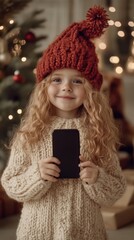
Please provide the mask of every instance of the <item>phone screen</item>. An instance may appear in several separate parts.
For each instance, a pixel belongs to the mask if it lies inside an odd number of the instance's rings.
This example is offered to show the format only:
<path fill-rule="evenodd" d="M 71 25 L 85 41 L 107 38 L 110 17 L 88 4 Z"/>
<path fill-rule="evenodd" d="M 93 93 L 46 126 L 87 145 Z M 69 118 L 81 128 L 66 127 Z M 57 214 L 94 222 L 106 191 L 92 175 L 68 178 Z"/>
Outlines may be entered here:
<path fill-rule="evenodd" d="M 79 131 L 76 129 L 58 129 L 54 130 L 52 135 L 53 143 L 53 156 L 59 159 L 61 163 L 59 166 L 61 170 L 60 174 L 60 178 L 79 178 L 79 174 L 80 170 L 79 165 L 78 167 L 80 160 L 79 161 L 80 149 L 80 142 Z"/>

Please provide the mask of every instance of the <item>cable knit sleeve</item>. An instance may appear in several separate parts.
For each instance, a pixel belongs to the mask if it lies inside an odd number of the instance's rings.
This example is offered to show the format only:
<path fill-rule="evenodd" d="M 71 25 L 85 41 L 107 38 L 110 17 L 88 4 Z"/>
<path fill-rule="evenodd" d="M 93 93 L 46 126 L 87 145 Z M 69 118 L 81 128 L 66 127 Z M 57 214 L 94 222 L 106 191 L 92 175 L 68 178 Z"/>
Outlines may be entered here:
<path fill-rule="evenodd" d="M 35 200 L 41 198 L 47 192 L 51 185 L 51 183 L 47 181 L 42 180 L 40 174 L 38 164 L 36 161 L 31 161 L 30 154 L 26 154 L 19 146 L 13 146 L 10 156 L 8 165 L 4 171 L 1 180 L 2 185 L 6 192 L 8 196 L 18 201 L 23 202 L 31 200 Z"/>
<path fill-rule="evenodd" d="M 115 154 L 113 158 L 114 159 L 109 160 L 105 166 L 104 168 L 99 167 L 99 175 L 97 180 L 96 183 L 92 184 L 91 185 L 83 182 L 83 185 L 86 191 L 90 198 L 101 206 L 109 206 L 113 204 L 114 204 L 114 202 L 120 198 L 124 192 L 126 187 L 126 182 L 122 174 L 122 171 L 120 167 L 118 158 Z"/>

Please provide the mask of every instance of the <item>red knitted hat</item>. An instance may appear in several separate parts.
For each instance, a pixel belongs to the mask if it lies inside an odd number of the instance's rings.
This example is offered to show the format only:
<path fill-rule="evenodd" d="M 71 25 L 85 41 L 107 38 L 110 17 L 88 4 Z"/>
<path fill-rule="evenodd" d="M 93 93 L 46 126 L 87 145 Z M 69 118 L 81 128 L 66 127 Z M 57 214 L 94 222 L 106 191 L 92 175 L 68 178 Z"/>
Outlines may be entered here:
<path fill-rule="evenodd" d="M 87 13 L 87 19 L 79 23 L 74 23 L 71 25 L 57 37 L 57 39 L 51 44 L 49 46 L 45 51 L 42 57 L 38 63 L 36 71 L 37 71 L 37 82 L 41 81 L 48 75 L 53 71 L 58 69 L 69 68 L 74 69 L 80 71 L 85 78 L 90 82 L 94 89 L 99 90 L 102 84 L 102 76 L 98 70 L 98 59 L 95 51 L 95 47 L 91 39 L 99 37 L 103 34 L 105 28 L 108 27 L 108 16 L 104 8 L 99 6 L 95 6 L 89 9 Z"/>

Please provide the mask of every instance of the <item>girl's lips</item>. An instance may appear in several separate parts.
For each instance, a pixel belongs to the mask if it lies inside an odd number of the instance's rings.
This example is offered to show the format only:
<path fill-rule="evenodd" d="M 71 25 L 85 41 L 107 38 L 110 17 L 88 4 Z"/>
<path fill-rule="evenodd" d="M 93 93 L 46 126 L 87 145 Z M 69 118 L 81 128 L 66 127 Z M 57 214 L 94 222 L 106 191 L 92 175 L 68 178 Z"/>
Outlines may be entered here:
<path fill-rule="evenodd" d="M 68 96 L 57 96 L 58 98 L 69 99 L 74 99 L 74 97 Z"/>

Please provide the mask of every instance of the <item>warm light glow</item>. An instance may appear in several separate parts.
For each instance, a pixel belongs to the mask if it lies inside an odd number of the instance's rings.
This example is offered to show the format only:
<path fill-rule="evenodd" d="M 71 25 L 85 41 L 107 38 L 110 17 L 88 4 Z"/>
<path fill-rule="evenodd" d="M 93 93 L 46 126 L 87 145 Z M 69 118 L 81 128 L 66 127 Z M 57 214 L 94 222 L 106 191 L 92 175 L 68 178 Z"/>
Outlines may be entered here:
<path fill-rule="evenodd" d="M 123 68 L 120 66 L 118 66 L 118 68 L 117 66 L 115 70 L 117 74 L 121 74 L 123 72 Z"/>
<path fill-rule="evenodd" d="M 27 60 L 27 58 L 26 57 L 22 57 L 21 60 L 22 62 L 26 62 Z"/>
<path fill-rule="evenodd" d="M 111 63 L 116 64 L 120 62 L 118 61 L 120 61 L 118 56 L 111 56 L 109 60 L 110 60 Z"/>
<path fill-rule="evenodd" d="M 109 20 L 108 23 L 111 27 L 112 26 L 114 25 L 114 21 L 113 20 Z"/>
<path fill-rule="evenodd" d="M 14 73 L 14 75 L 17 75 L 21 72 L 19 70 L 15 70 Z"/>
<path fill-rule="evenodd" d="M 22 114 L 22 109 L 18 109 L 17 112 L 18 114 Z"/>
<path fill-rule="evenodd" d="M 119 37 L 124 37 L 125 35 L 124 31 L 118 31 L 118 33 L 117 33 Z"/>
<path fill-rule="evenodd" d="M 3 30 L 4 28 L 4 26 L 0 26 L 0 30 Z"/>
<path fill-rule="evenodd" d="M 121 22 L 119 21 L 115 21 L 115 23 L 114 23 L 116 27 L 121 27 Z"/>
<path fill-rule="evenodd" d="M 127 69 L 129 72 L 133 72 L 134 70 L 134 58 L 133 57 L 129 57 L 127 63 Z"/>
<path fill-rule="evenodd" d="M 104 42 L 100 42 L 99 44 L 99 48 L 102 50 L 105 50 L 107 46 L 106 45 Z"/>
<path fill-rule="evenodd" d="M 14 20 L 12 19 L 8 22 L 11 24 L 15 23 L 14 22 Z"/>
<path fill-rule="evenodd" d="M 37 71 L 36 72 L 36 68 L 35 69 L 34 67 L 33 72 L 35 75 Z"/>
<path fill-rule="evenodd" d="M 134 54 L 134 40 L 132 43 L 131 52 L 133 56 Z"/>
<path fill-rule="evenodd" d="M 133 21 L 129 21 L 128 24 L 130 27 L 134 27 L 134 22 Z"/>
<path fill-rule="evenodd" d="M 13 115 L 9 115 L 8 118 L 10 120 L 12 120 L 13 119 Z"/>
<path fill-rule="evenodd" d="M 134 62 L 129 62 L 128 64 L 128 68 L 129 70 L 133 70 L 134 72 Z"/>
<path fill-rule="evenodd" d="M 134 38 L 134 31 L 132 31 L 131 34 Z"/>
<path fill-rule="evenodd" d="M 110 8 L 109 6 L 109 11 L 111 12 L 115 12 L 117 10 L 115 8 L 111 6 Z"/>

